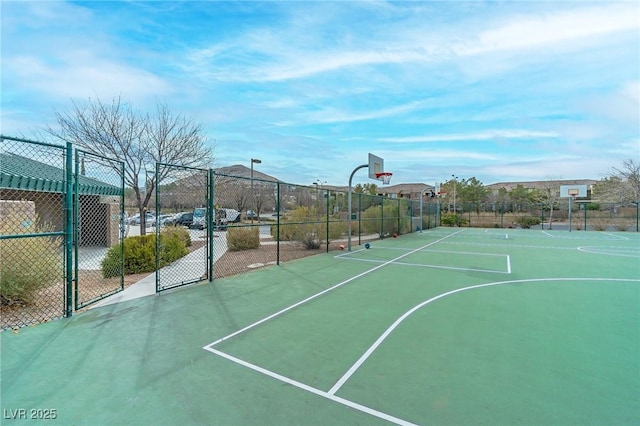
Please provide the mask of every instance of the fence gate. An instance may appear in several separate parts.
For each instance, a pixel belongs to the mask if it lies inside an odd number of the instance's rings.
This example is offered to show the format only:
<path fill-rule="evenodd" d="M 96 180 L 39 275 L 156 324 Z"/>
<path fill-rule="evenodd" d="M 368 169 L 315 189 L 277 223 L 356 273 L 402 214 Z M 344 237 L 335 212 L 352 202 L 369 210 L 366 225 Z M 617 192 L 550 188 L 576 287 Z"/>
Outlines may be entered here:
<path fill-rule="evenodd" d="M 70 187 L 67 176 L 71 146 L 65 147 L 23 139 L 1 136 L 0 141 L 0 251 L 2 258 L 0 262 L 0 317 L 2 330 L 44 322 L 64 316 L 71 307 L 67 303 L 64 242 L 65 238 L 65 207 Z"/>
<path fill-rule="evenodd" d="M 156 213 L 155 231 L 156 235 L 156 292 L 159 292 L 205 280 L 211 280 L 213 267 L 212 250 L 210 237 L 212 233 L 208 224 L 212 224 L 210 215 L 213 210 L 212 170 L 194 168 L 160 163 L 156 163 L 156 179 L 159 183 L 155 193 Z M 189 254 L 173 262 L 172 244 L 167 243 L 167 236 L 172 233 L 187 239 Z"/>
<path fill-rule="evenodd" d="M 103 299 L 124 289 L 124 162 L 103 157 L 80 150 L 75 150 L 73 221 L 73 242 L 74 249 L 73 258 L 75 301 L 76 310 Z"/>

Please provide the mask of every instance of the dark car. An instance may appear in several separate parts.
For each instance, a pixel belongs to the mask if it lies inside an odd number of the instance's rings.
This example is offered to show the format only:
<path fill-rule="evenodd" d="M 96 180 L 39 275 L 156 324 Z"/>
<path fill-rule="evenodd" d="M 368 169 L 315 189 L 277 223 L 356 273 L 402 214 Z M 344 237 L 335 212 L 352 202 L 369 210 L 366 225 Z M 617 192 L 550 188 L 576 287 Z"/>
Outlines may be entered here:
<path fill-rule="evenodd" d="M 193 221 L 193 212 L 183 212 L 176 214 L 176 215 L 174 219 L 174 225 L 177 226 L 185 226 L 190 227 Z"/>

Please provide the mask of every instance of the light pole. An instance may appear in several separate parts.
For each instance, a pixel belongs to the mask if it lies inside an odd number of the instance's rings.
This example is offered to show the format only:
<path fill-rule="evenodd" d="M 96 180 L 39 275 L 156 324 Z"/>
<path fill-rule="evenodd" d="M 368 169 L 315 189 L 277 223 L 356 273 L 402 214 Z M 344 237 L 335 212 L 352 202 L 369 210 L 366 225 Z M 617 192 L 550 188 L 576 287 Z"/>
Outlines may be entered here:
<path fill-rule="evenodd" d="M 315 186 L 316 190 L 316 202 L 318 210 L 321 204 L 319 198 L 319 189 L 322 189 L 324 184 L 327 184 L 327 181 L 321 181 L 320 179 L 316 179 L 316 181 L 312 183 Z"/>
<path fill-rule="evenodd" d="M 255 205 L 256 203 L 254 191 L 253 176 L 253 165 L 256 164 L 261 164 L 261 159 L 251 158 L 251 179 L 250 177 L 251 185 L 251 195 L 254 203 L 253 210 L 254 214 L 251 215 L 251 223 L 253 223 L 253 216 L 255 215 L 256 211 L 255 212 L 256 207 Z"/>
<path fill-rule="evenodd" d="M 457 214 L 456 205 L 456 197 L 457 185 L 457 181 L 458 177 L 452 174 L 453 179 L 454 183 L 453 194 L 453 206 L 454 214 Z"/>
<path fill-rule="evenodd" d="M 313 182 L 312 185 L 314 185 L 316 190 L 316 198 L 315 205 L 316 203 L 316 208 L 318 208 L 319 203 L 318 199 L 319 195 L 318 182 Z"/>

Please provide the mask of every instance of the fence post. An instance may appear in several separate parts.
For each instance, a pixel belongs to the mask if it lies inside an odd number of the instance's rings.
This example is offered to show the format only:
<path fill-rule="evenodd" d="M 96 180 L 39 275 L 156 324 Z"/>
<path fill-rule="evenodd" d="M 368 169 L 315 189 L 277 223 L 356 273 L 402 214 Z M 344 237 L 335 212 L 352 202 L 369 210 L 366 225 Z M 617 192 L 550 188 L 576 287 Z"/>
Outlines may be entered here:
<path fill-rule="evenodd" d="M 207 269 L 208 281 L 211 282 L 214 280 L 214 232 L 215 214 L 216 216 L 214 198 L 215 194 L 214 179 L 215 174 L 213 169 L 208 169 L 207 202 L 207 210 L 210 214 L 205 215 L 205 220 L 208 220 L 207 227 L 206 238 L 208 257 L 208 265 Z"/>
<path fill-rule="evenodd" d="M 328 254 L 329 250 L 330 222 L 330 197 L 329 190 L 325 190 L 325 194 L 324 195 L 326 198 L 326 251 Z"/>
<path fill-rule="evenodd" d="M 397 235 L 399 235 L 401 234 L 400 229 L 400 198 L 398 198 L 397 201 Z"/>
<path fill-rule="evenodd" d="M 73 258 L 73 192 L 74 185 L 73 172 L 73 155 L 72 157 L 73 147 L 71 142 L 67 142 L 65 153 L 66 166 L 65 177 L 66 182 L 65 195 L 65 219 L 64 224 L 65 246 L 65 273 L 66 277 L 65 314 L 66 317 L 71 317 L 73 309 Z"/>
<path fill-rule="evenodd" d="M 276 210 L 277 214 L 276 219 L 276 264 L 280 266 L 280 216 L 281 204 L 280 202 L 281 198 L 281 194 L 280 181 L 276 181 Z"/>
<path fill-rule="evenodd" d="M 384 238 L 384 197 L 382 196 L 380 196 L 381 200 L 381 216 L 380 233 L 380 237 L 381 239 Z"/>
<path fill-rule="evenodd" d="M 155 259 L 155 279 L 156 293 L 159 293 L 160 289 L 160 275 L 159 273 L 161 260 L 160 257 L 161 250 L 160 241 L 160 224 L 158 222 L 160 211 L 160 204 L 159 202 L 161 194 L 161 190 L 159 168 L 159 164 L 157 161 L 154 168 L 156 185 L 155 186 L 154 208 L 156 217 L 155 220 Z"/>

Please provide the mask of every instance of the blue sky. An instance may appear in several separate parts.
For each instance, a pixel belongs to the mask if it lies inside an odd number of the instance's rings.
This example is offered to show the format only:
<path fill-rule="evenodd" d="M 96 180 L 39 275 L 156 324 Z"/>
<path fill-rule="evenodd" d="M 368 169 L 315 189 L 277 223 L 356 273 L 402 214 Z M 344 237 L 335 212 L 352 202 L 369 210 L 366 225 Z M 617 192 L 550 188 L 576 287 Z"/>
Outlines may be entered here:
<path fill-rule="evenodd" d="M 186 1 L 40 2 L 2 0 L 2 93 L 1 132 L 7 135 L 29 137 L 39 128 L 55 124 L 55 111 L 70 111 L 72 101 L 100 98 L 106 102 L 120 95 L 137 109 L 152 111 L 156 100 L 202 124 L 215 150 L 215 167 L 239 164 L 249 166 L 251 157 L 263 160 L 255 169 L 292 183 L 309 184 L 317 181 L 346 186 L 351 170 L 366 162 L 369 151 L 385 159 L 385 169 L 394 173 L 392 183 L 434 182 L 475 177 L 486 184 L 504 181 L 601 178 L 628 158 L 640 161 L 640 5 L 636 2 L 403 1 L 241 2 Z M 368 182 L 366 171 L 357 172 L 354 182 Z"/>

